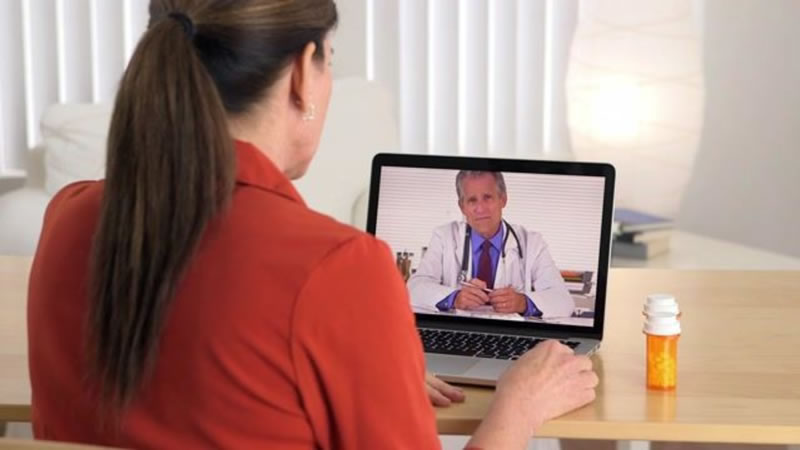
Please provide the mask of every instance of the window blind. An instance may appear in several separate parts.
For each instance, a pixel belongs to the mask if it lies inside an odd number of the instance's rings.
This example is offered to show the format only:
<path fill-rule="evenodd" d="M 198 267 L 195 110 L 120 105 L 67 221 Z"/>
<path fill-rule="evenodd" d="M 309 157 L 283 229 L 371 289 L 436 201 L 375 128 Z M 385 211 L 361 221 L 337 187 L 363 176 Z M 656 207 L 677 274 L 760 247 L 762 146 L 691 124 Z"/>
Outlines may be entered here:
<path fill-rule="evenodd" d="M 367 77 L 386 86 L 398 101 L 397 110 L 402 151 L 414 153 L 513 156 L 524 157 L 569 155 L 569 143 L 565 121 L 566 107 L 563 93 L 569 48 L 576 21 L 578 0 L 367 0 L 367 6 Z"/>

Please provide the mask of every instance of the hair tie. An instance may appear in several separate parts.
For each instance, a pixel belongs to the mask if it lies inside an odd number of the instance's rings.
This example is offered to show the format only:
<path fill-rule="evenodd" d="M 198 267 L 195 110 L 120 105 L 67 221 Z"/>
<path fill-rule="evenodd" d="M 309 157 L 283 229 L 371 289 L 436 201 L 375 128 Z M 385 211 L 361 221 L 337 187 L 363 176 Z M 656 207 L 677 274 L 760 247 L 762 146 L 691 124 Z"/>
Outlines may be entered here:
<path fill-rule="evenodd" d="M 189 39 L 193 39 L 195 37 L 196 29 L 194 24 L 191 18 L 185 14 L 181 12 L 173 12 L 168 14 L 168 17 L 175 20 L 179 22 L 183 28 L 186 35 Z"/>

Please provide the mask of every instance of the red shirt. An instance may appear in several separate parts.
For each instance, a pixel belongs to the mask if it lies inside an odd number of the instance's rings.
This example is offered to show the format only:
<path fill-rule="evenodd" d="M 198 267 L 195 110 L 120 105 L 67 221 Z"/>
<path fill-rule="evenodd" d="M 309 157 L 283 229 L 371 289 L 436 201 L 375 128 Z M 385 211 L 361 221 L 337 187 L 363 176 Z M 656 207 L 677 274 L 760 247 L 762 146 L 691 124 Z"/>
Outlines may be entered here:
<path fill-rule="evenodd" d="M 230 208 L 212 223 L 189 264 L 166 318 L 153 374 L 141 388 L 116 431 L 99 425 L 96 405 L 87 393 L 96 389 L 88 375 L 84 346 L 88 311 L 87 282 L 91 241 L 98 217 L 104 182 L 80 182 L 64 188 L 50 202 L 30 278 L 28 314 L 30 372 L 32 385 L 34 434 L 39 438 L 138 448 L 413 448 L 439 448 L 433 411 L 423 385 L 424 361 L 405 287 L 385 243 L 307 208 L 287 178 L 265 156 L 249 144 L 237 143 L 238 165 L 237 183 Z"/>

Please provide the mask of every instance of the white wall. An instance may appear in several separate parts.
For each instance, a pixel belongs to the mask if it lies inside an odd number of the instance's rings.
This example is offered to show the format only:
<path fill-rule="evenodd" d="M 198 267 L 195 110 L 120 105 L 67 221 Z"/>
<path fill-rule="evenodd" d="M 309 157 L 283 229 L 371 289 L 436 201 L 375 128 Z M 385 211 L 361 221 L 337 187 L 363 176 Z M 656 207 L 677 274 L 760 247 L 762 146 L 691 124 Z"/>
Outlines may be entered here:
<path fill-rule="evenodd" d="M 692 179 L 684 197 L 678 226 L 703 234 L 789 254 L 800 256 L 800 175 L 800 47 L 800 0 L 707 0 L 705 22 L 705 48 L 706 102 L 705 128 Z"/>
<path fill-rule="evenodd" d="M 24 154 L 10 151 L 14 149 L 27 147 L 25 120 L 24 72 L 24 64 L 22 40 L 22 10 L 20 2 L 2 1 L 0 5 L 0 63 L 0 178 L 8 174 L 8 172 L 25 168 Z M 0 185 L 0 190 L 5 186 Z"/>
<path fill-rule="evenodd" d="M 337 9 L 339 14 L 339 25 L 333 35 L 334 58 L 333 73 L 335 78 L 352 77 L 366 78 L 367 74 L 366 63 L 366 31 L 366 0 L 336 0 Z"/>

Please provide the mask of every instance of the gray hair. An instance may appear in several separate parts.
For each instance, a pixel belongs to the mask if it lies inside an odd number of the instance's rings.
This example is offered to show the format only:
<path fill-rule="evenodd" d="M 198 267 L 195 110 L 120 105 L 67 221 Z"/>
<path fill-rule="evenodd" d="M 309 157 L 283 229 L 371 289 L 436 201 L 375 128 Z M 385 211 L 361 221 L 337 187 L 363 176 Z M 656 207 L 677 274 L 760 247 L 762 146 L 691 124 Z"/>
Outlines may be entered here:
<path fill-rule="evenodd" d="M 464 195 L 462 186 L 464 178 L 472 178 L 487 175 L 493 176 L 498 190 L 502 195 L 506 195 L 506 186 L 502 172 L 490 171 L 462 170 L 457 173 L 455 184 L 459 202 L 461 202 Z"/>

